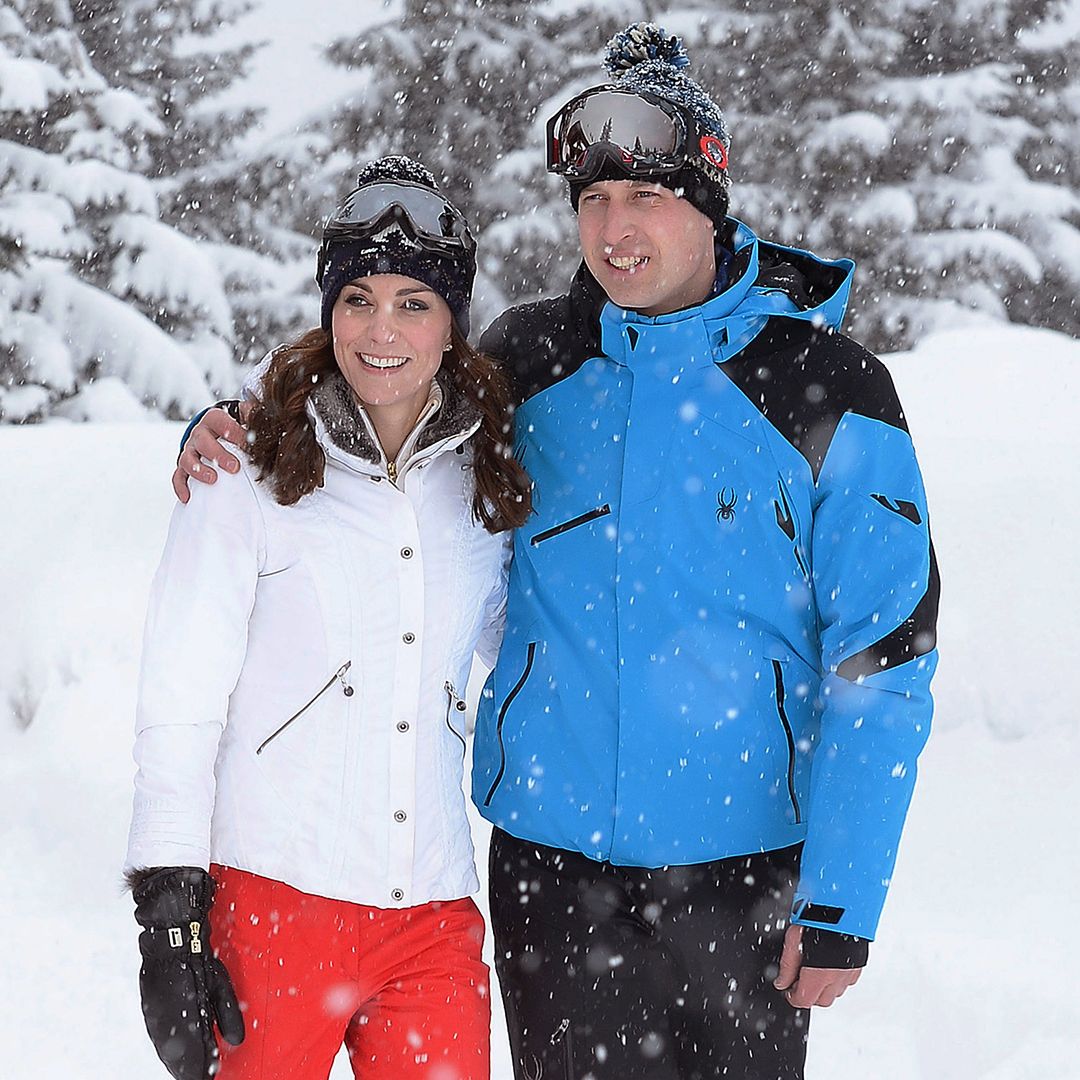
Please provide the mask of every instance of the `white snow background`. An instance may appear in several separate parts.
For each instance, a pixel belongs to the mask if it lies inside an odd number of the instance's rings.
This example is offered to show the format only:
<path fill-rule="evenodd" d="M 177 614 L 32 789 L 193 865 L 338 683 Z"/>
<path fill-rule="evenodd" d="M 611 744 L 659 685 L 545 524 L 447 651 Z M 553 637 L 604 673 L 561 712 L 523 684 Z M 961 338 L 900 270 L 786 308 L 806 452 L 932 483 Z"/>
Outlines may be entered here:
<path fill-rule="evenodd" d="M 889 358 L 924 466 L 943 581 L 937 714 L 879 938 L 863 979 L 839 1004 L 813 1016 L 808 1080 L 1065 1080 L 1080 1077 L 1077 920 L 1080 873 L 1075 835 L 1080 739 L 1075 683 L 1080 642 L 1080 503 L 1078 499 L 1080 342 L 1051 332 L 987 323 L 928 338 L 915 352 Z M 174 501 L 168 481 L 181 429 L 173 423 L 75 424 L 59 421 L 35 427 L 0 427 L 0 488 L 5 516 L 0 545 L 0 844 L 6 867 L 0 882 L 1 1080 L 107 1080 L 166 1077 L 143 1030 L 138 1000 L 136 926 L 119 880 L 131 799 L 134 696 L 144 604 Z M 494 1021 L 494 1080 L 511 1077 L 501 1012 Z M 483 853 L 487 830 L 476 821 L 477 847 Z M 340 1057 L 333 1077 L 351 1075 Z"/>

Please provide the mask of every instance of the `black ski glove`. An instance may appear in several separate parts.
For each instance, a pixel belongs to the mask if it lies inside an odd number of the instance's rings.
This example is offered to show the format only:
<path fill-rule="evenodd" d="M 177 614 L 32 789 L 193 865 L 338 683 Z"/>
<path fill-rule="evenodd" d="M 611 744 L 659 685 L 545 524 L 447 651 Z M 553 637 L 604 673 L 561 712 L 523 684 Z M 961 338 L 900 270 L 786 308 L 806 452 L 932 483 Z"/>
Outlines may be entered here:
<path fill-rule="evenodd" d="M 141 877 L 133 889 L 136 920 L 144 929 L 139 938 L 142 959 L 140 990 L 145 1024 L 158 1055 L 175 1080 L 204 1080 L 218 1072 L 218 1053 L 214 1032 L 215 1020 L 222 1037 L 232 1045 L 239 1045 L 244 1039 L 244 1023 L 228 973 L 211 949 L 208 915 L 215 888 L 214 880 L 202 868 L 159 868 Z"/>

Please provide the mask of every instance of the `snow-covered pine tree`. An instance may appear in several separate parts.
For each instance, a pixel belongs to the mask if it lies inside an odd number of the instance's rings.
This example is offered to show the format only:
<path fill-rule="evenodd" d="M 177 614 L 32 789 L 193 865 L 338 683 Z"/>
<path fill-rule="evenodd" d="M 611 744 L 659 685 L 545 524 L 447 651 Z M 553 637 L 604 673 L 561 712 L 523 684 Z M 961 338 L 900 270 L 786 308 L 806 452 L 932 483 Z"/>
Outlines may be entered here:
<path fill-rule="evenodd" d="M 1075 299 L 1080 292 L 1080 212 L 1077 207 L 1080 171 L 1080 0 L 1039 5 L 1038 16 L 1027 19 L 1015 32 L 1017 46 L 1024 59 L 1025 72 L 1020 87 L 1020 114 L 1032 127 L 1016 161 L 1020 174 L 1022 212 L 1017 216 L 1017 191 L 1003 192 L 995 213 L 1013 215 L 1018 236 L 1040 255 L 1043 277 L 1037 288 L 1024 290 L 1007 298 L 1010 319 L 1061 330 L 1080 337 L 1080 306 Z"/>
<path fill-rule="evenodd" d="M 329 149 L 325 137 L 309 131 L 280 135 L 252 144 L 235 142 L 256 119 L 251 109 L 223 109 L 213 97 L 243 73 L 254 46 L 226 50 L 206 46 L 198 53 L 166 54 L 162 59 L 172 77 L 166 80 L 169 113 L 179 118 L 176 129 L 182 140 L 159 158 L 170 166 L 160 186 L 164 219 L 198 240 L 223 277 L 234 320 L 233 357 L 241 363 L 261 358 L 267 349 L 309 327 L 318 310 L 311 283 L 315 228 L 326 207 L 319 181 Z M 220 12 L 212 18 L 201 4 L 193 10 L 188 32 L 205 34 L 223 19 Z M 256 5 L 250 0 L 229 0 L 228 22 Z M 192 78 L 183 74 L 185 69 L 198 74 L 198 95 Z"/>
<path fill-rule="evenodd" d="M 144 415 L 147 408 L 180 417 L 206 401 L 213 386 L 234 386 L 232 317 L 223 275 L 208 250 L 167 220 L 163 205 L 177 224 L 183 216 L 176 208 L 183 177 L 191 175 L 205 144 L 217 153 L 246 126 L 243 116 L 228 124 L 199 106 L 241 70 L 247 50 L 221 54 L 211 62 L 190 52 L 190 43 L 239 15 L 247 5 L 236 0 L 191 0 L 165 5 L 147 0 L 10 0 L 0 11 L 0 419 L 17 422 L 58 414 L 77 419 Z"/>
<path fill-rule="evenodd" d="M 240 364 L 255 362 L 278 343 L 294 339 L 318 320 L 318 303 L 312 279 L 317 225 L 334 196 L 318 201 L 319 176 L 329 152 L 324 138 L 316 133 L 302 132 L 280 135 L 189 171 L 175 189 L 176 195 L 167 212 L 171 220 L 175 212 L 177 227 L 200 240 L 200 249 L 208 255 L 222 276 L 234 319 L 233 357 Z"/>
<path fill-rule="evenodd" d="M 792 6 L 751 3 L 720 15 L 672 17 L 672 28 L 686 33 L 692 57 L 707 58 L 711 72 L 695 65 L 732 118 L 733 210 L 768 235 L 810 247 L 825 255 L 851 255 L 858 263 L 849 328 L 876 350 L 906 345 L 931 328 L 986 314 L 1080 333 L 1080 311 L 1071 299 L 1080 265 L 1080 205 L 1072 179 L 1080 124 L 1075 75 L 1080 25 L 1075 3 L 966 0 L 962 3 L 812 0 Z"/>
<path fill-rule="evenodd" d="M 1080 25 L 1076 0 L 969 0 L 947 5 L 934 0 L 810 0 L 793 6 L 767 1 L 608 4 L 589 0 L 552 0 L 534 5 L 508 0 L 404 0 L 399 14 L 360 36 L 333 44 L 329 58 L 358 72 L 357 90 L 321 126 L 343 164 L 339 186 L 358 158 L 398 149 L 424 159 L 464 203 L 482 232 L 481 316 L 488 317 L 504 303 L 564 288 L 575 257 L 573 225 L 560 184 L 543 175 L 542 122 L 562 98 L 604 77 L 600 62 L 605 39 L 633 18 L 651 18 L 684 37 L 694 75 L 726 109 L 732 130 L 733 211 L 767 237 L 812 247 L 824 255 L 852 255 L 859 265 L 848 327 L 875 349 L 896 348 L 936 325 L 961 321 L 972 311 L 1080 332 L 1080 312 L 1072 301 L 1078 263 L 1076 160 L 1080 143 L 1080 101 L 1075 76 Z"/>

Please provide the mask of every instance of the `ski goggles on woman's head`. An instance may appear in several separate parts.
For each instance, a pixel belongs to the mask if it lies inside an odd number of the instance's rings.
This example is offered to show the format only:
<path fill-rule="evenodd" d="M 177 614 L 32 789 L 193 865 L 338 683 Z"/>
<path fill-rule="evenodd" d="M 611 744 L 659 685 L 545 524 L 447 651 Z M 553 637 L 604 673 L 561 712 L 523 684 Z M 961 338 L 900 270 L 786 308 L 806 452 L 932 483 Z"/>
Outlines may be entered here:
<path fill-rule="evenodd" d="M 398 228 L 407 240 L 422 250 L 449 258 L 469 257 L 474 253 L 476 245 L 464 216 L 440 193 L 424 185 L 406 181 L 369 183 L 351 192 L 324 227 L 318 259 L 316 281 L 321 285 L 329 244 L 340 241 L 362 241 L 372 238 L 390 226 Z"/>
<path fill-rule="evenodd" d="M 571 100 L 547 122 L 547 169 L 571 181 L 589 181 L 598 175 L 606 162 L 615 162 L 629 177 L 640 178 L 678 170 L 695 158 L 706 154 L 705 141 L 709 141 L 707 160 L 717 168 L 726 168 L 726 154 L 719 139 L 705 135 L 698 144 L 695 126 L 677 105 L 660 98 L 604 86 L 588 90 Z"/>

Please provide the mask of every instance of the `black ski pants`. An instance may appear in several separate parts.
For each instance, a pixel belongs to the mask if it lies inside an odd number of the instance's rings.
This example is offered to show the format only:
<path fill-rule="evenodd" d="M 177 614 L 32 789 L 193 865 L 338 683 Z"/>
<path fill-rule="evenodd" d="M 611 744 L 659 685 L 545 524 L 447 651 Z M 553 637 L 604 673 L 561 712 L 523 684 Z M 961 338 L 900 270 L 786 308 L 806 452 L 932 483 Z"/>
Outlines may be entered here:
<path fill-rule="evenodd" d="M 523 841 L 495 828 L 490 849 L 490 901 L 497 970 L 507 1018 L 516 1080 L 802 1080 L 809 1011 L 794 1009 L 773 986 L 797 874 L 799 847 L 700 864 L 652 870 L 597 862 L 578 854 Z"/>

